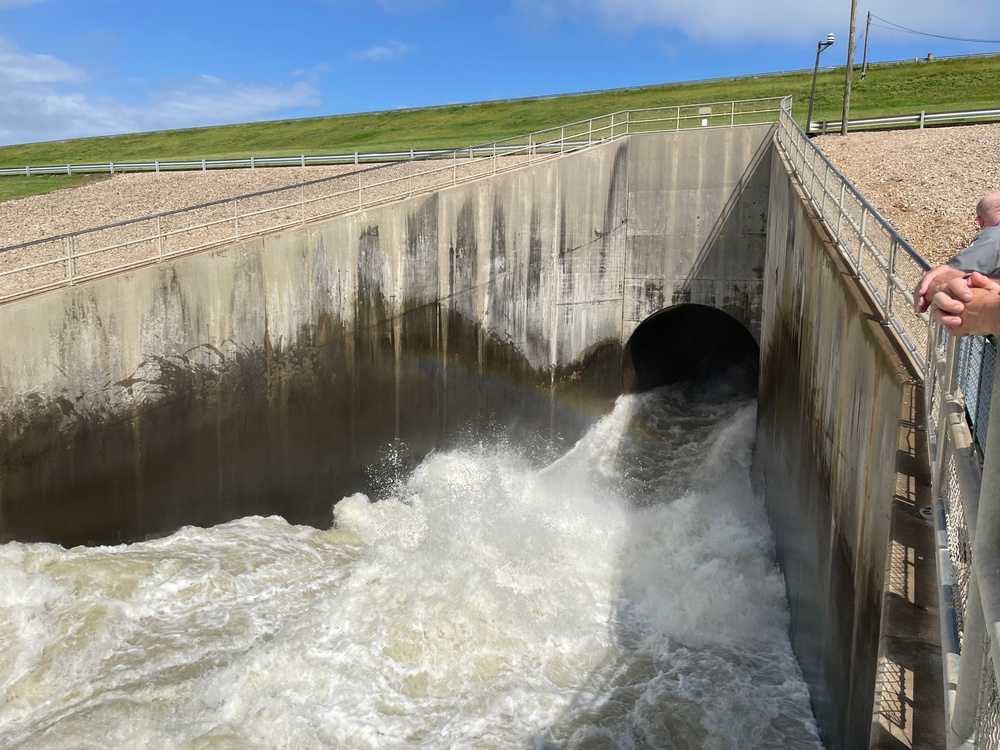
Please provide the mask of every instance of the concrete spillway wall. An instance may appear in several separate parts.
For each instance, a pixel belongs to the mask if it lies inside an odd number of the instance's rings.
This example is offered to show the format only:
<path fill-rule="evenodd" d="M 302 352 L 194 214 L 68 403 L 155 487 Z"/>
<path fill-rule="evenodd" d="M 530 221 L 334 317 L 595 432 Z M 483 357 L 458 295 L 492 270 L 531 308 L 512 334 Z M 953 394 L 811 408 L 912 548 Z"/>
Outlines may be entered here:
<path fill-rule="evenodd" d="M 761 479 L 789 596 L 793 645 L 811 690 L 814 708 L 827 748 L 944 747 L 938 627 L 932 525 L 917 512 L 929 503 L 924 434 L 920 427 L 920 387 L 878 316 L 799 191 L 782 158 L 772 159 L 761 347 L 761 364 L 755 465 Z"/>
<path fill-rule="evenodd" d="M 418 456 L 470 424 L 495 418 L 573 436 L 563 418 L 619 393 L 622 344 L 645 316 L 676 303 L 697 303 L 723 310 L 756 334 L 759 329 L 771 126 L 635 136 L 483 180 L 0 307 L 0 450 L 0 533 L 2 539 L 53 540 L 67 544 L 138 539 L 188 523 L 209 524 L 252 513 L 281 513 L 294 522 L 329 523 L 331 505 L 349 492 L 369 489 L 366 469 L 395 441 L 401 452 Z"/>

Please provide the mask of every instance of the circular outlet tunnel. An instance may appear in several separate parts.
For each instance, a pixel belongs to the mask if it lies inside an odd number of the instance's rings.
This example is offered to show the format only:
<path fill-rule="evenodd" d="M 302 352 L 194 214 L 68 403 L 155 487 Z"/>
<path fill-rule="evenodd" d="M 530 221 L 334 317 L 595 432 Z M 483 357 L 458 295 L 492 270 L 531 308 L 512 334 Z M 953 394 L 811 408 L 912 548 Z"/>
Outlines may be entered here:
<path fill-rule="evenodd" d="M 694 304 L 685 304 L 662 310 L 649 317 L 636 328 L 626 345 L 623 355 L 623 388 L 626 393 L 639 393 L 664 385 L 680 384 L 702 390 L 723 392 L 727 395 L 744 395 L 755 398 L 757 394 L 759 365 L 759 346 L 750 332 L 735 318 L 715 308 Z"/>

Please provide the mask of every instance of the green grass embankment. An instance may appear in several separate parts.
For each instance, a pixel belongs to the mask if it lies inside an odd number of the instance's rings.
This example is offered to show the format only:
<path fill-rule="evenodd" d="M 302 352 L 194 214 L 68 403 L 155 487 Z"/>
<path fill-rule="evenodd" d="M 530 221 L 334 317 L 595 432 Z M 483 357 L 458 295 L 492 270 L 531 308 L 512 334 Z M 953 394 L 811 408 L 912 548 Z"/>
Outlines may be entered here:
<path fill-rule="evenodd" d="M 674 84 L 536 99 L 487 103 L 156 132 L 0 147 L 0 167 L 11 167 L 158 160 L 162 161 L 240 157 L 289 156 L 454 148 L 489 142 L 624 110 L 792 95 L 794 101 L 793 114 L 804 125 L 811 82 L 811 72 L 743 77 L 717 81 Z M 863 81 L 858 68 L 852 80 L 851 119 L 858 118 L 997 107 L 1000 100 L 1000 55 L 870 66 Z M 813 120 L 839 120 L 843 109 L 844 67 L 818 73 Z M 0 177 L 0 200 L 48 192 L 89 180 L 87 176 Z"/>

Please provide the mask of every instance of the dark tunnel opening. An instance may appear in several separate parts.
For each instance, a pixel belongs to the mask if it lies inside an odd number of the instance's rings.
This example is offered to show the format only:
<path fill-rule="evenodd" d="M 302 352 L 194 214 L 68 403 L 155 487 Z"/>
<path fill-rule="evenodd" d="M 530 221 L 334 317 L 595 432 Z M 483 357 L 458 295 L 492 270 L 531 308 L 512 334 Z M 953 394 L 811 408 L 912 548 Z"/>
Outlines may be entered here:
<path fill-rule="evenodd" d="M 721 311 L 704 305 L 686 304 L 663 310 L 649 317 L 638 326 L 627 343 L 623 355 L 623 390 L 627 393 L 641 393 L 663 385 L 679 384 L 699 390 L 724 392 L 726 396 L 757 397 L 760 349 L 752 335 L 738 320 Z"/>

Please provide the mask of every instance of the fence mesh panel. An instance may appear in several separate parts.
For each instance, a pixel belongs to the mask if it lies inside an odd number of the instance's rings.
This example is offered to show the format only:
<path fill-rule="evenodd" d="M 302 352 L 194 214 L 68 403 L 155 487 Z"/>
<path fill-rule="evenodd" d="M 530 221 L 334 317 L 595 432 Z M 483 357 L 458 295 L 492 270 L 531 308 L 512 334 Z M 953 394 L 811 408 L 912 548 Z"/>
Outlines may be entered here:
<path fill-rule="evenodd" d="M 947 537 L 953 577 L 953 599 L 960 640 L 963 636 L 966 618 L 966 604 L 968 599 L 971 574 L 972 544 L 961 499 L 961 489 L 959 485 L 953 452 L 947 462 L 942 495 L 945 507 L 947 527 Z"/>
<path fill-rule="evenodd" d="M 976 442 L 981 452 L 985 446 L 989 427 L 989 418 L 993 383 L 992 376 L 996 360 L 997 352 L 995 343 L 989 337 L 982 340 L 982 361 L 977 400 L 977 410 L 973 424 Z"/>
<path fill-rule="evenodd" d="M 980 699 L 977 713 L 976 730 L 976 745 L 979 750 L 997 750 L 1000 746 L 1000 694 L 998 694 L 996 675 L 992 660 L 989 656 L 989 646 L 988 642 L 982 646 L 984 652 L 983 667 L 981 674 L 980 693 Z"/>

